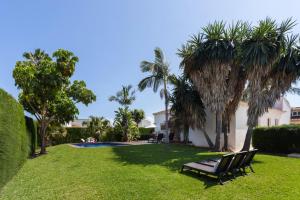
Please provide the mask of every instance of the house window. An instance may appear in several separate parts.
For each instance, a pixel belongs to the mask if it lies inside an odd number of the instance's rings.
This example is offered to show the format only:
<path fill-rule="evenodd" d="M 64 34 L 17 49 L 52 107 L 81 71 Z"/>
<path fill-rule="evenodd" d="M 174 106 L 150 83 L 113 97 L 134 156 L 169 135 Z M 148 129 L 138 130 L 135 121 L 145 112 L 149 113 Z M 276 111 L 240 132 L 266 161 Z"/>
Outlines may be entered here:
<path fill-rule="evenodd" d="M 271 125 L 271 119 L 269 117 L 267 120 L 267 126 L 270 127 Z"/>
<path fill-rule="evenodd" d="M 297 116 L 300 116 L 300 112 L 298 112 Z"/>
<path fill-rule="evenodd" d="M 275 126 L 278 126 L 279 124 L 279 120 L 277 119 L 275 119 Z"/>
<path fill-rule="evenodd" d="M 294 111 L 292 115 L 295 116 L 297 116 L 297 112 Z"/>

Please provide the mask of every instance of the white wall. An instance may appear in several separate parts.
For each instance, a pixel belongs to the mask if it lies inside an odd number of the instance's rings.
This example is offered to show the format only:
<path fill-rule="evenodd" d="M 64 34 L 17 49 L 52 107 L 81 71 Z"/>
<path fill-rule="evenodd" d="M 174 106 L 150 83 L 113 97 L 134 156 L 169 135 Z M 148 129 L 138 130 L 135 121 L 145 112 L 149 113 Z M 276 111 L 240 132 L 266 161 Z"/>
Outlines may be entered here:
<path fill-rule="evenodd" d="M 247 125 L 247 114 L 248 104 L 245 102 L 240 102 L 239 106 L 234 116 L 232 116 L 230 126 L 230 132 L 228 135 L 228 144 L 229 148 L 233 151 L 239 151 L 243 146 L 248 126 Z M 259 118 L 258 123 L 259 126 L 267 126 L 267 119 L 270 118 L 271 120 L 271 125 L 275 125 L 275 119 L 279 119 L 279 125 L 285 124 L 289 124 L 291 111 L 290 107 L 288 102 L 283 98 L 282 101 L 276 104 L 276 108 L 269 109 L 269 111 Z M 216 119 L 215 115 L 208 110 L 206 110 L 207 115 L 206 118 L 206 125 L 205 129 L 210 138 L 213 143 L 215 142 L 216 130 Z M 208 147 L 208 145 L 202 131 L 190 129 L 189 135 L 189 139 L 195 146 Z M 156 127 L 154 131 L 161 132 L 160 128 L 160 124 L 165 122 L 165 117 L 164 112 L 160 112 L 159 114 L 155 114 L 154 117 Z M 221 133 L 221 145 L 223 145 L 224 137 Z M 181 140 L 183 140 L 183 133 L 181 133 Z"/>
<path fill-rule="evenodd" d="M 165 133 L 165 131 L 161 130 L 161 124 L 164 124 L 165 122 L 165 116 L 164 112 L 160 112 L 156 114 L 154 114 L 154 124 L 156 125 L 155 130 L 156 133 L 161 133 L 159 132 Z"/>

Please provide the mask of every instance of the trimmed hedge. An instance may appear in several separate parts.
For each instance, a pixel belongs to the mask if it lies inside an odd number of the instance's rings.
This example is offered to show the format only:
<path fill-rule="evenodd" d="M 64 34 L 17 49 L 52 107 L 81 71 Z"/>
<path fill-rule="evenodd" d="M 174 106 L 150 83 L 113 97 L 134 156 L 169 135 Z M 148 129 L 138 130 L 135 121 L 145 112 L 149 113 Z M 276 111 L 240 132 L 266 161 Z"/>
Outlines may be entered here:
<path fill-rule="evenodd" d="M 153 128 L 149 128 L 139 127 L 139 136 L 140 134 L 139 140 L 147 140 L 152 137 L 153 133 L 155 129 Z"/>
<path fill-rule="evenodd" d="M 81 138 L 85 139 L 90 136 L 87 132 L 86 128 L 77 128 L 72 127 L 68 128 L 60 128 L 60 130 L 56 130 L 56 133 L 51 133 L 49 137 L 48 138 L 49 141 L 48 142 L 52 145 L 56 145 L 68 143 L 79 143 Z"/>
<path fill-rule="evenodd" d="M 266 128 L 268 127 L 261 127 L 254 129 L 252 142 L 254 147 L 260 150 L 261 151 L 273 153 L 293 153 L 297 152 L 300 153 L 300 126 L 298 125 L 286 125 L 282 126 L 277 126 Z"/>
<path fill-rule="evenodd" d="M 26 128 L 23 108 L 14 98 L 4 91 L 5 90 L 0 89 L 0 188 L 15 175 L 27 158 L 29 150 L 29 141 Z"/>
<path fill-rule="evenodd" d="M 28 138 L 29 136 L 30 146 L 30 155 L 33 156 L 35 155 L 35 151 L 37 146 L 37 125 L 36 123 L 31 117 L 25 116 L 25 121 L 27 130 Z"/>

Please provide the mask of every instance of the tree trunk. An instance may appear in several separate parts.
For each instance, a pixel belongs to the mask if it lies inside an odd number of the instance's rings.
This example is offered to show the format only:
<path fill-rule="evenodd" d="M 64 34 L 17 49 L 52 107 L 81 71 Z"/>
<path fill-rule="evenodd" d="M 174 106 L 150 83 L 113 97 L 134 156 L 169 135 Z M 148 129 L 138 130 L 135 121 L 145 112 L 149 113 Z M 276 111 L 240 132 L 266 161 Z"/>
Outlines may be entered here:
<path fill-rule="evenodd" d="M 201 131 L 202 131 L 204 135 L 209 146 L 209 148 L 214 148 L 214 145 L 207 133 L 204 127 Z"/>
<path fill-rule="evenodd" d="M 188 125 L 184 125 L 184 142 L 186 145 L 189 141 L 189 126 Z"/>
<path fill-rule="evenodd" d="M 41 140 L 41 147 L 40 154 L 46 154 L 46 131 L 47 127 L 45 122 L 41 122 L 40 125 L 40 131 L 39 129 Z"/>
<path fill-rule="evenodd" d="M 169 134 L 168 119 L 168 114 L 169 116 L 168 109 L 168 98 L 166 80 L 164 83 L 164 88 L 165 104 L 165 122 L 166 138 L 166 142 L 169 143 Z"/>
<path fill-rule="evenodd" d="M 217 151 L 221 151 L 220 139 L 222 128 L 222 113 L 219 111 L 217 111 L 216 114 L 216 134 L 215 145 L 214 149 Z"/>
<path fill-rule="evenodd" d="M 223 132 L 224 136 L 224 145 L 223 149 L 224 151 L 228 151 L 228 129 L 229 123 L 227 119 L 224 119 L 223 122 L 224 122 L 223 124 L 223 128 L 224 134 Z"/>
<path fill-rule="evenodd" d="M 243 147 L 241 151 L 248 151 L 250 149 L 252 136 L 253 131 L 253 127 L 249 126 L 247 130 L 247 131 Z"/>

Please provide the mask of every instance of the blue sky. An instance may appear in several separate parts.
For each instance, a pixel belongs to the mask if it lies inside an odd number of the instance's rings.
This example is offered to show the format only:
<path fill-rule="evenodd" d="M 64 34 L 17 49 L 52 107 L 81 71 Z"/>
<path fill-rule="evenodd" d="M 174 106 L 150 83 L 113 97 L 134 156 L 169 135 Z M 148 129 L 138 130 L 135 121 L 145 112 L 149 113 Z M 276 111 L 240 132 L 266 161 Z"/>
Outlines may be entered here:
<path fill-rule="evenodd" d="M 215 20 L 222 20 L 230 22 L 236 20 L 247 20 L 254 23 L 268 16 L 278 20 L 282 20 L 292 16 L 300 24 L 300 1 L 258 0 L 245 1 L 235 0 L 220 1 L 212 0 L 208 1 L 192 0 L 153 0 L 149 1 L 131 0 L 109 0 L 105 1 L 95 0 L 67 0 L 19 1 L 8 0 L 0 2 L 0 87 L 17 97 L 18 91 L 14 85 L 14 81 L 12 77 L 12 71 L 17 60 L 21 60 L 23 52 L 40 48 L 50 53 L 59 48 L 63 48 L 73 51 L 80 59 L 73 79 L 85 80 L 87 84 L 97 95 L 97 101 L 87 107 L 79 104 L 80 112 L 79 118 L 85 118 L 90 115 L 103 116 L 112 119 L 118 104 L 108 101 L 108 97 L 120 89 L 122 84 L 131 84 L 135 86 L 145 75 L 140 72 L 139 63 L 143 60 L 153 60 L 153 49 L 158 46 L 163 49 L 170 64 L 172 72 L 177 74 L 181 72 L 178 66 L 180 61 L 176 54 L 177 50 L 191 35 L 200 31 L 201 27 Z M 137 92 L 137 99 L 131 108 L 141 108 L 145 110 L 147 116 L 152 117 L 152 113 L 163 109 L 163 103 L 158 94 L 155 94 L 149 89 L 142 93 Z M 292 106 L 300 106 L 300 96 L 288 95 L 288 99 Z M 300 26 L 296 25 L 293 33 L 300 33 Z"/>

